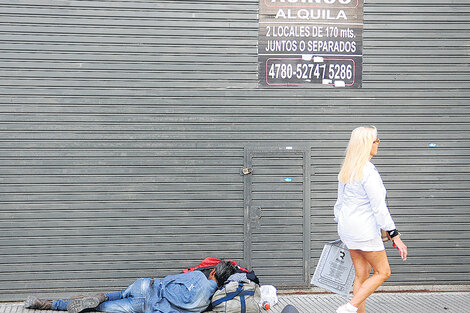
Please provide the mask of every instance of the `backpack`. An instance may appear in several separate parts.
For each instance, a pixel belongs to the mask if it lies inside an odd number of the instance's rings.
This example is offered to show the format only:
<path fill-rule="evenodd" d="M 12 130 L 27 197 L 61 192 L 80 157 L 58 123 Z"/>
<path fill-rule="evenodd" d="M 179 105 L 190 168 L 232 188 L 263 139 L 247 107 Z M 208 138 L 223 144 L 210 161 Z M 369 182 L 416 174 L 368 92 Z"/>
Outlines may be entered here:
<path fill-rule="evenodd" d="M 202 261 L 201 261 L 199 265 L 191 267 L 189 267 L 183 270 L 184 273 L 189 272 L 196 270 L 203 272 L 207 278 L 211 270 L 215 268 L 215 266 L 222 260 L 220 259 L 211 257 L 207 257 Z M 259 280 L 254 271 L 250 271 L 242 267 L 238 266 L 238 264 L 234 261 L 228 261 L 231 262 L 236 268 L 236 272 L 239 273 L 245 273 L 247 274 L 247 278 L 252 281 L 259 285 Z"/>
<path fill-rule="evenodd" d="M 189 272 L 193 271 L 197 269 L 199 270 L 209 268 L 214 268 L 221 260 L 221 259 L 210 257 L 206 257 L 205 259 L 201 261 L 199 265 L 191 267 L 189 267 L 183 270 L 183 272 Z M 237 262 L 230 260 L 229 260 L 236 268 L 241 270 L 243 272 L 250 272 L 250 271 L 237 265 Z"/>
<path fill-rule="evenodd" d="M 212 298 L 211 306 L 212 308 L 211 313 L 260 313 L 261 311 L 259 304 L 261 297 L 260 289 L 259 285 L 253 282 L 247 283 L 245 282 L 229 281 L 215 292 Z"/>

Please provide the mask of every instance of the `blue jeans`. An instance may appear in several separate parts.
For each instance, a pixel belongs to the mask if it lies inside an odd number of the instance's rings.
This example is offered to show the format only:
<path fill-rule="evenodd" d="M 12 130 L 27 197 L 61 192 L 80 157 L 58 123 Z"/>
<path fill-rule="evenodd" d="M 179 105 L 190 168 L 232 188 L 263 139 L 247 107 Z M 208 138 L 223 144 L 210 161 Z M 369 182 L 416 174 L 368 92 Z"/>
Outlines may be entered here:
<path fill-rule="evenodd" d="M 102 303 L 93 310 L 104 312 L 123 313 L 145 313 L 145 301 L 150 287 L 153 280 L 149 278 L 140 278 L 123 291 L 110 293 L 106 294 L 108 300 Z M 66 311 L 68 303 L 72 300 L 57 300 L 53 302 L 52 309 Z"/>

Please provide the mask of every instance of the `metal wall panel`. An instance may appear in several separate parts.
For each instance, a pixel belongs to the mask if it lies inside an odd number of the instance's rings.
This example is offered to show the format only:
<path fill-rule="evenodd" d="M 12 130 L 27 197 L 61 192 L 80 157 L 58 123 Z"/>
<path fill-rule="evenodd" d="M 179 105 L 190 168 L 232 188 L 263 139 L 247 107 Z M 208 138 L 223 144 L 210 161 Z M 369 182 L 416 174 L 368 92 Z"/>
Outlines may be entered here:
<path fill-rule="evenodd" d="M 311 146 L 311 269 L 312 273 L 324 242 L 337 238 L 331 212 L 336 196 L 336 176 L 350 131 L 359 124 L 370 123 L 377 125 L 382 142 L 375 162 L 388 189 L 390 208 L 410 248 L 410 259 L 403 265 L 393 250 L 389 251 L 393 274 L 388 284 L 461 284 L 470 282 L 469 138 L 470 58 L 470 5 L 467 1 L 433 0 L 365 1 L 363 89 L 351 90 L 326 88 L 257 90 L 257 0 L 195 1 L 112 1 L 0 0 L 0 200 L 1 206 L 0 235 L 0 300 L 17 300 L 32 292 L 47 296 L 60 296 L 95 290 L 118 290 L 142 276 L 161 276 L 181 270 L 208 255 L 243 260 L 243 178 L 240 174 L 246 146 Z M 428 148 L 429 142 L 438 143 L 436 148 Z"/>
<path fill-rule="evenodd" d="M 264 284 L 274 284 L 278 286 L 304 286 L 308 284 L 310 275 L 309 263 L 310 259 L 310 165 L 309 149 L 304 148 L 295 150 L 291 147 L 271 147 L 263 149 L 258 148 L 245 150 L 245 204 L 245 220 L 244 259 L 248 268 L 256 268 L 256 274 L 260 276 Z"/>

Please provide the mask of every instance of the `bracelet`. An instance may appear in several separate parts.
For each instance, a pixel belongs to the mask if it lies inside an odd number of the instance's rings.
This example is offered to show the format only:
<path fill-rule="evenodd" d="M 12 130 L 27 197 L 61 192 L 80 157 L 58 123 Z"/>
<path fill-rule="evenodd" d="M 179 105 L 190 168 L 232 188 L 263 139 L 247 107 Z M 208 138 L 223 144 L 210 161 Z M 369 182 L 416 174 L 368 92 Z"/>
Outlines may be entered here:
<path fill-rule="evenodd" d="M 397 229 L 393 229 L 395 230 L 387 231 L 391 239 L 395 238 L 396 236 L 400 236 L 400 234 Z"/>

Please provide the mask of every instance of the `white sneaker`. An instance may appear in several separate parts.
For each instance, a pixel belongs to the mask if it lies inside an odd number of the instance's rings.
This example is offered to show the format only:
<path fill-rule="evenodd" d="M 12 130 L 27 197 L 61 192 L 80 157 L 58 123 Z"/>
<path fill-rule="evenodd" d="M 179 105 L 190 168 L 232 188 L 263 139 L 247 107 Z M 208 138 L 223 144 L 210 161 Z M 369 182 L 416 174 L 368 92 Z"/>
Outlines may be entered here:
<path fill-rule="evenodd" d="M 348 303 L 339 307 L 336 311 L 336 313 L 355 313 L 357 312 L 357 308 L 356 308 L 349 303 Z"/>

